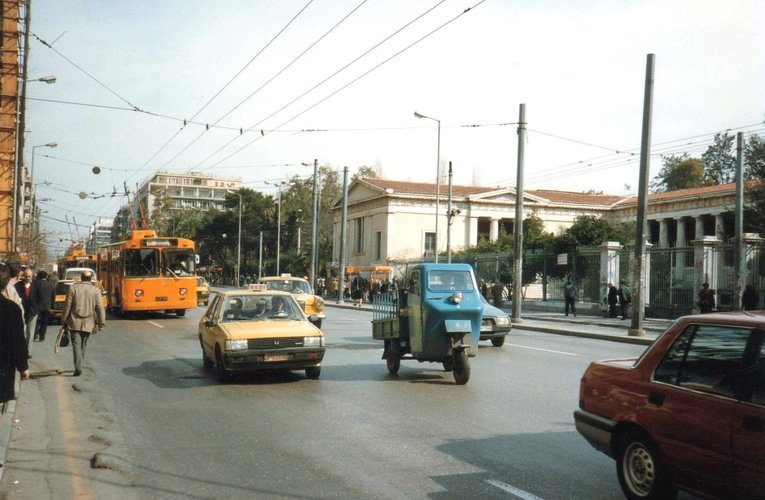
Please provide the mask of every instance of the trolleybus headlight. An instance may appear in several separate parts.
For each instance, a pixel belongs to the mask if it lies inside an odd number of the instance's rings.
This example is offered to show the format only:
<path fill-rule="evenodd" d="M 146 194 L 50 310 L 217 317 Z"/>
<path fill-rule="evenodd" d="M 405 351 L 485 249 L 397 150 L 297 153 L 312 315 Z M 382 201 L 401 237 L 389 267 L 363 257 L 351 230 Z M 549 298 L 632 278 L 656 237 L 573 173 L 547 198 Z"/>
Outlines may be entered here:
<path fill-rule="evenodd" d="M 226 340 L 226 350 L 243 350 L 247 349 L 248 345 L 247 339 L 233 339 L 231 340 Z"/>
<path fill-rule="evenodd" d="M 303 340 L 304 347 L 324 347 L 324 340 L 323 336 L 311 336 L 309 337 L 304 337 L 304 342 Z"/>
<path fill-rule="evenodd" d="M 463 295 L 462 292 L 455 292 L 452 296 L 451 298 L 452 300 L 455 304 L 459 304 L 463 299 Z"/>
<path fill-rule="evenodd" d="M 187 291 L 187 289 L 185 288 L 180 288 L 179 291 L 180 295 L 186 295 Z"/>
<path fill-rule="evenodd" d="M 142 289 L 137 289 L 134 294 L 136 297 L 140 297 L 144 294 Z"/>

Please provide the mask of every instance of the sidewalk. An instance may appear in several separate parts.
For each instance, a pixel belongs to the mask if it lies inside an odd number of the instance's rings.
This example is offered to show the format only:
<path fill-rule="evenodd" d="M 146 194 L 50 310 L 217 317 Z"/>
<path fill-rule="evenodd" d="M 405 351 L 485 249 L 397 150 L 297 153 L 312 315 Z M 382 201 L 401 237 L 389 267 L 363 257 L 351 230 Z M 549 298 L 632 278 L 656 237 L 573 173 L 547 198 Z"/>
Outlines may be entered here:
<path fill-rule="evenodd" d="M 590 315 L 566 316 L 562 313 L 530 311 L 526 312 L 521 310 L 521 322 L 513 323 L 513 328 L 555 334 L 606 340 L 632 344 L 649 345 L 663 331 L 671 324 L 671 320 L 655 319 L 644 319 L 643 326 L 644 336 L 630 336 L 631 319 L 621 320 L 621 318 L 605 318 Z M 327 307 L 360 309 L 350 300 L 337 303 L 336 299 L 324 299 Z M 369 303 L 363 303 L 359 308 L 371 312 L 373 306 Z M 502 308 L 508 315 L 512 315 L 512 311 L 508 308 Z"/>

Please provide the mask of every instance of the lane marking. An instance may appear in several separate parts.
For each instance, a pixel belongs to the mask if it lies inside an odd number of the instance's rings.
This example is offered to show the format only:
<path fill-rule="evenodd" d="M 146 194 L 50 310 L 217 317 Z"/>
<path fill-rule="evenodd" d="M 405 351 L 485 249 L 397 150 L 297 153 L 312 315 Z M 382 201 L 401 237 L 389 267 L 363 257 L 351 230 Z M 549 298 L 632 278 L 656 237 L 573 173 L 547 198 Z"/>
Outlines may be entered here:
<path fill-rule="evenodd" d="M 511 485 L 502 482 L 497 480 L 486 480 L 486 482 L 515 496 L 521 498 L 525 500 L 542 500 L 541 498 L 523 490 L 517 488 Z"/>
<path fill-rule="evenodd" d="M 147 324 L 148 323 L 156 327 L 163 329 L 164 327 L 161 325 L 153 321 L 149 320 L 147 320 Z"/>
<path fill-rule="evenodd" d="M 567 352 L 554 350 L 550 349 L 538 348 L 526 346 L 519 345 L 510 343 L 508 345 L 521 348 L 546 352 L 565 355 L 570 356 L 579 356 L 578 354 L 574 353 Z"/>

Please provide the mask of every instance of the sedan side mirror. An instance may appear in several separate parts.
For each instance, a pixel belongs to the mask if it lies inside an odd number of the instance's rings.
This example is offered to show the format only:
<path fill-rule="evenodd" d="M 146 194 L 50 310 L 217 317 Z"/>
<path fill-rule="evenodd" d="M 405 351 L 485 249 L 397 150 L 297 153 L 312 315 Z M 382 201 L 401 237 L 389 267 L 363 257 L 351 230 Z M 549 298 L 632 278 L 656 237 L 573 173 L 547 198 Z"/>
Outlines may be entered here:
<path fill-rule="evenodd" d="M 216 322 L 210 319 L 205 319 L 204 322 L 205 327 L 210 327 L 214 326 L 215 323 Z"/>

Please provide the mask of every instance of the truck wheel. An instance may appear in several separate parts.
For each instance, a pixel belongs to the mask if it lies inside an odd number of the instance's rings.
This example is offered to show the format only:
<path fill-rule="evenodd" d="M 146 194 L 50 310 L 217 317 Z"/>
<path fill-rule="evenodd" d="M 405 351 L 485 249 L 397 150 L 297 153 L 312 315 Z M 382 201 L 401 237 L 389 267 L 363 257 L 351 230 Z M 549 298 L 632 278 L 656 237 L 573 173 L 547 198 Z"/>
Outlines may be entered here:
<path fill-rule="evenodd" d="M 453 371 L 454 367 L 454 364 L 453 357 L 449 356 L 449 357 L 445 358 L 442 363 L 445 371 L 449 372 Z"/>
<path fill-rule="evenodd" d="M 494 347 L 502 347 L 505 341 L 505 336 L 501 336 L 499 337 L 495 337 L 491 339 L 491 342 Z"/>
<path fill-rule="evenodd" d="M 461 349 L 453 354 L 453 374 L 455 381 L 458 385 L 464 385 L 469 381 L 470 375 L 470 367 L 467 355 L 464 349 Z"/>
<path fill-rule="evenodd" d="M 400 365 L 400 357 L 398 351 L 398 347 L 396 343 L 392 341 L 386 340 L 387 346 L 386 362 L 388 370 L 390 374 L 395 374 L 399 371 Z"/>
<path fill-rule="evenodd" d="M 677 498 L 677 489 L 672 486 L 671 481 L 665 468 L 661 463 L 657 447 L 649 437 L 642 432 L 630 432 L 619 440 L 617 447 L 617 457 L 616 464 L 619 483 L 627 499 L 636 500 Z"/>

